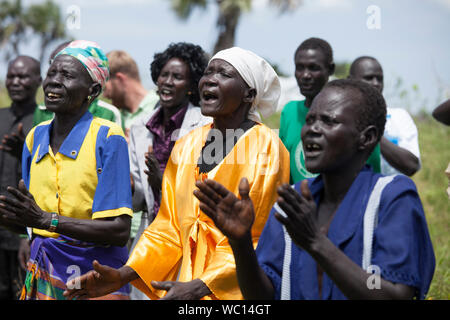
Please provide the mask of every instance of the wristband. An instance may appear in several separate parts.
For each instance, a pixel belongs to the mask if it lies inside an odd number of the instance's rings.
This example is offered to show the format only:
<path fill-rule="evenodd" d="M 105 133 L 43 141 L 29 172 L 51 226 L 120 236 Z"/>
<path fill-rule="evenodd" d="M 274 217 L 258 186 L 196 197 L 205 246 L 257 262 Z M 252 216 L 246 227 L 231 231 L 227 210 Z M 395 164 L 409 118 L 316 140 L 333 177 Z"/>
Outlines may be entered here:
<path fill-rule="evenodd" d="M 58 225 L 59 219 L 59 217 L 57 213 L 52 212 L 51 215 L 52 213 L 51 223 L 49 228 L 48 229 L 49 232 L 55 232 L 56 229 Z"/>

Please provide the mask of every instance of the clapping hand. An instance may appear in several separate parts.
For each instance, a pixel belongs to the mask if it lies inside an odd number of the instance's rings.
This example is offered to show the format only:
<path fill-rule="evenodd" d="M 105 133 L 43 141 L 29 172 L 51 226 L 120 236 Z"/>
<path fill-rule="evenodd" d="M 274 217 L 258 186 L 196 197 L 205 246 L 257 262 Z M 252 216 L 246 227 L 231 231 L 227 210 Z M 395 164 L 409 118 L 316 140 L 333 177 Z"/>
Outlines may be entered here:
<path fill-rule="evenodd" d="M 306 180 L 303 180 L 300 187 L 301 194 L 294 190 L 290 185 L 286 184 L 280 186 L 277 190 L 279 196 L 277 203 L 286 214 L 288 216 L 284 216 L 277 212 L 275 213 L 275 217 L 285 226 L 290 236 L 296 245 L 307 251 L 320 234 L 317 222 L 317 208 L 310 191 Z"/>
<path fill-rule="evenodd" d="M 17 131 L 12 133 L 9 135 L 4 135 L 4 136 L 1 142 L 0 149 L 5 151 L 9 153 L 15 157 L 19 159 L 21 158 L 23 146 L 25 141 L 25 135 L 23 131 L 23 124 L 19 122 L 17 129 Z"/>
<path fill-rule="evenodd" d="M 99 263 L 98 261 L 94 260 L 93 265 L 94 270 L 92 270 L 83 275 L 70 280 L 66 285 L 67 287 L 63 294 L 68 300 L 77 299 L 81 300 L 91 298 L 103 296 L 118 290 L 123 286 L 121 276 L 119 270 Z"/>
<path fill-rule="evenodd" d="M 199 279 L 195 279 L 187 282 L 173 281 L 152 281 L 151 284 L 155 289 L 160 290 L 164 290 L 168 293 L 160 300 L 198 300 L 202 298 L 207 295 L 211 294 L 211 292 L 204 282 Z"/>
<path fill-rule="evenodd" d="M 42 210 L 37 204 L 32 194 L 27 189 L 23 180 L 20 180 L 18 188 L 8 187 L 7 190 L 13 197 L 0 196 L 0 223 L 2 220 L 8 224 L 12 224 L 25 227 L 31 227 L 41 229 L 48 229 L 50 226 L 51 218 L 51 214 Z"/>
<path fill-rule="evenodd" d="M 242 178 L 239 185 L 239 191 L 240 199 L 218 182 L 209 179 L 195 182 L 198 189 L 194 191 L 194 195 L 200 200 L 200 209 L 213 220 L 217 228 L 226 236 L 231 240 L 239 240 L 249 235 L 254 221 L 255 215 L 252 201 L 249 197 L 249 184 L 247 178 Z"/>
<path fill-rule="evenodd" d="M 148 169 L 143 171 L 147 174 L 147 178 L 149 186 L 151 187 L 153 192 L 155 196 L 160 194 L 162 182 L 162 174 L 159 167 L 159 163 L 154 154 L 152 146 L 149 146 L 148 151 L 145 155 L 145 163 Z"/>

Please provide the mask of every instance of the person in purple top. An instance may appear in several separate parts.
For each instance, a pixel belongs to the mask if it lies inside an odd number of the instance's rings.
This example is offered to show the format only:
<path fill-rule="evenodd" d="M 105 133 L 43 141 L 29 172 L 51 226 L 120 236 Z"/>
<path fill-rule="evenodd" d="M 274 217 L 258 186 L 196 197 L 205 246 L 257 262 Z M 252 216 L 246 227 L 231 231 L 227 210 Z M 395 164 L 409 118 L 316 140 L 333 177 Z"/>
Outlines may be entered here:
<path fill-rule="evenodd" d="M 211 117 L 202 116 L 199 106 L 198 83 L 203 74 L 208 62 L 206 54 L 200 46 L 184 42 L 171 44 L 165 51 L 155 54 L 151 67 L 151 78 L 157 86 L 157 92 L 159 96 L 159 100 L 154 110 L 138 118 L 131 126 L 129 143 L 130 157 L 130 167 L 134 190 L 133 195 L 133 211 L 142 211 L 141 222 L 130 250 L 132 250 L 143 231 L 153 220 L 159 209 L 162 178 L 166 165 L 175 142 L 190 131 L 213 121 Z M 133 288 L 132 299 L 141 299 L 146 297 Z"/>

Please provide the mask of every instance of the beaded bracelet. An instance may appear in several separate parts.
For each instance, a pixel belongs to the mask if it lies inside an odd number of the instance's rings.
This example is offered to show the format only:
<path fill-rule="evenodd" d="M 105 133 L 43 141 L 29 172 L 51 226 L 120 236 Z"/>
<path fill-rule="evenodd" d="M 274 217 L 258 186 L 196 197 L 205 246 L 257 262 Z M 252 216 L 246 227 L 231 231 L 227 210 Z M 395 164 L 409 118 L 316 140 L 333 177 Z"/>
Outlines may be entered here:
<path fill-rule="evenodd" d="M 59 219 L 59 217 L 57 213 L 52 212 L 52 217 L 50 226 L 48 230 L 50 232 L 55 232 L 56 229 L 58 225 Z"/>

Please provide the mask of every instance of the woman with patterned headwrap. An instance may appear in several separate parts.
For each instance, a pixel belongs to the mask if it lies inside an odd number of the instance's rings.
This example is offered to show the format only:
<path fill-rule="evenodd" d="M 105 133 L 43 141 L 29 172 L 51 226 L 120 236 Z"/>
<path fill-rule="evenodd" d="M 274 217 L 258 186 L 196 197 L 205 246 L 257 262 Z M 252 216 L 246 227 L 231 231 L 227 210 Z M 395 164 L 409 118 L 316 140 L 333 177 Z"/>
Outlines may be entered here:
<path fill-rule="evenodd" d="M 64 299 L 63 292 L 67 288 L 65 284 L 71 278 L 88 271 L 94 259 L 112 267 L 119 267 L 127 261 L 128 255 L 126 245 L 129 236 L 132 211 L 128 153 L 127 144 L 121 128 L 112 122 L 94 117 L 88 111 L 89 104 L 99 96 L 109 76 L 107 57 L 96 43 L 87 41 L 73 41 L 54 58 L 43 84 L 46 107 L 55 113 L 55 118 L 42 123 L 31 130 L 26 139 L 22 156 L 23 178 L 20 182 L 18 188 L 8 187 L 11 197 L 0 197 L 0 222 L 15 229 L 27 227 L 32 243 L 27 275 L 21 299 Z M 129 288 L 125 285 L 102 299 L 128 299 Z"/>
<path fill-rule="evenodd" d="M 224 184 L 236 193 L 242 188 L 239 184 L 242 177 L 247 178 L 246 190 L 255 205 L 256 216 L 252 234 L 252 240 L 255 247 L 272 206 L 276 199 L 276 187 L 289 180 L 289 154 L 277 136 L 272 130 L 260 123 L 258 111 L 265 117 L 275 110 L 280 93 L 280 85 L 276 73 L 266 61 L 250 51 L 235 47 L 221 51 L 212 58 L 199 82 L 200 102 L 202 114 L 213 117 L 213 123 L 193 130 L 176 142 L 163 175 L 161 206 L 155 220 L 144 232 L 131 254 L 127 264 L 117 270 L 94 262 L 94 271 L 68 282 L 71 286 L 78 281 L 80 289 L 68 290 L 65 294 L 70 297 L 103 295 L 126 283 L 130 282 L 153 299 L 242 299 L 236 276 L 233 254 L 226 238 L 208 217 L 199 209 L 199 201 L 193 196 L 197 180 L 212 179 Z"/>

